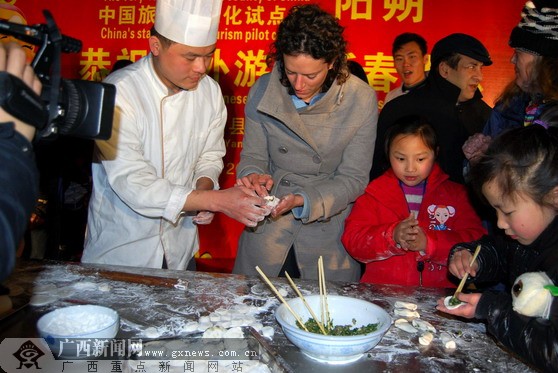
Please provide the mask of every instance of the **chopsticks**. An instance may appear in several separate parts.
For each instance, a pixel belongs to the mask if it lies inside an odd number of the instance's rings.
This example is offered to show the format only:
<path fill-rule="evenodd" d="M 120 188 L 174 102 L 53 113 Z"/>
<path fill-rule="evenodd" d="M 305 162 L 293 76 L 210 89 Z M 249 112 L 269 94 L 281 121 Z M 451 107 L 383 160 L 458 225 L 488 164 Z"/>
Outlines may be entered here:
<path fill-rule="evenodd" d="M 327 293 L 325 280 L 325 276 L 323 266 L 323 259 L 321 255 L 318 260 L 318 266 L 319 286 L 320 294 L 321 316 L 321 323 L 327 325 L 330 319 L 328 304 L 327 299 Z"/>
<path fill-rule="evenodd" d="M 298 288 L 291 278 L 289 274 L 285 271 L 285 274 L 291 286 L 295 291 L 298 296 L 299 296 L 310 313 L 316 322 L 323 334 L 326 335 L 328 334 L 323 325 L 318 319 L 318 318 L 315 314 Z"/>
<path fill-rule="evenodd" d="M 327 299 L 327 292 L 325 280 L 325 276 L 323 266 L 323 259 L 321 255 L 318 260 L 318 273 L 319 281 L 320 299 L 321 323 L 288 273 L 285 270 L 285 274 L 291 286 L 301 300 L 324 335 L 328 335 L 326 322 L 329 322 L 329 311 Z M 268 284 L 275 294 L 291 313 L 304 330 L 308 332 L 308 330 L 304 323 L 298 314 L 294 311 L 260 268 L 257 265 L 255 268 L 267 284 Z"/>
<path fill-rule="evenodd" d="M 308 332 L 308 330 L 300 317 L 290 306 L 276 288 L 270 281 L 260 268 L 257 265 L 255 268 L 262 277 L 271 288 L 275 294 L 292 314 L 300 325 L 304 328 L 304 330 Z"/>
<path fill-rule="evenodd" d="M 467 274 L 465 274 L 465 275 L 461 280 L 452 298 L 455 298 L 456 300 L 456 295 L 461 292 L 469 275 Z M 482 245 L 478 244 L 475 251 L 473 256 L 470 262 L 470 266 L 472 266 L 478 255 L 480 251 Z"/>

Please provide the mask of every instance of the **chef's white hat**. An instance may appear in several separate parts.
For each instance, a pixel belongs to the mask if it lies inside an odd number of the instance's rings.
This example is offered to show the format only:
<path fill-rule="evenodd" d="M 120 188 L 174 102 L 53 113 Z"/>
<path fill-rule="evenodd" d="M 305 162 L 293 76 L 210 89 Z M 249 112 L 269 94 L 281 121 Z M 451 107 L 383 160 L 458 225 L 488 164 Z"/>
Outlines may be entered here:
<path fill-rule="evenodd" d="M 216 43 L 217 38 L 218 26 L 221 12 L 222 0 L 157 0 L 154 26 L 158 33 L 172 41 L 194 47 L 205 47 Z"/>

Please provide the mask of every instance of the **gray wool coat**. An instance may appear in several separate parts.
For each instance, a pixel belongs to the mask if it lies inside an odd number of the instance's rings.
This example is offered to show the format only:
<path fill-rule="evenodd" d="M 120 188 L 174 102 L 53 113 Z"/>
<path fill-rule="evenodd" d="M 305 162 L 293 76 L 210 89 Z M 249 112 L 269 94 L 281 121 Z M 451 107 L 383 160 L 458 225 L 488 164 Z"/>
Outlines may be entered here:
<path fill-rule="evenodd" d="M 356 198 L 362 194 L 368 182 L 371 160 L 374 149 L 378 111 L 376 93 L 372 88 L 357 77 L 352 76 L 341 86 L 335 82 L 322 98 L 312 105 L 297 111 L 286 88 L 280 84 L 278 71 L 274 68 L 272 72 L 259 78 L 250 91 L 245 110 L 246 121 L 243 148 L 237 170 L 238 178 L 255 172 L 271 174 L 275 185 L 269 194 L 281 197 L 290 193 L 307 195 L 308 216 L 301 219 L 296 218 L 292 211 L 274 219 L 268 217 L 255 228 L 246 228 L 240 237 L 238 251 L 233 272 L 250 275 L 258 275 L 255 266 L 259 266 L 267 276 L 277 277 L 289 250 L 293 245 L 302 279 L 318 279 L 317 263 L 319 256 L 323 256 L 326 280 L 357 281 L 360 275 L 359 264 L 348 255 L 340 240 L 344 227 L 344 222 Z"/>

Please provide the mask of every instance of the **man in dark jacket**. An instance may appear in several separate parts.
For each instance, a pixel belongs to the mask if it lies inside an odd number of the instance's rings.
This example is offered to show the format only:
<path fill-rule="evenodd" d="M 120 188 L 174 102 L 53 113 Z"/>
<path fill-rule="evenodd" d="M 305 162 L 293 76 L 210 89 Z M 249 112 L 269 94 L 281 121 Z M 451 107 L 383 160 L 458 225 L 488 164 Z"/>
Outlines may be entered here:
<path fill-rule="evenodd" d="M 382 174 L 389 166 L 385 151 L 385 134 L 388 127 L 401 117 L 412 114 L 424 116 L 436 130 L 440 145 L 438 161 L 443 170 L 447 173 L 452 181 L 464 183 L 463 170 L 465 158 L 461 148 L 466 139 L 474 133 L 481 132 L 491 112 L 491 108 L 483 100 L 478 87 L 483 77 L 482 68 L 492 64 L 488 51 L 480 41 L 469 35 L 456 33 L 449 35 L 436 43 L 431 54 L 431 69 L 424 85 L 387 103 L 383 108 L 379 116 L 376 141 L 372 169 L 370 174 L 371 180 Z"/>
<path fill-rule="evenodd" d="M 27 226 L 32 211 L 35 206 L 38 189 L 38 173 L 35 163 L 31 141 L 34 139 L 35 127 L 15 117 L 0 107 L 0 172 L 0 281 L 4 280 L 12 271 L 15 263 L 16 250 Z M 34 73 L 30 65 L 26 63 L 26 55 L 24 50 L 19 44 L 13 43 L 4 44 L 0 43 L 0 70 L 22 80 L 29 88 L 28 92 L 16 92 L 22 95 L 41 94 L 41 84 L 39 79 Z M 9 90 L 11 86 L 7 84 L 3 86 L 5 96 L 17 94 Z"/>

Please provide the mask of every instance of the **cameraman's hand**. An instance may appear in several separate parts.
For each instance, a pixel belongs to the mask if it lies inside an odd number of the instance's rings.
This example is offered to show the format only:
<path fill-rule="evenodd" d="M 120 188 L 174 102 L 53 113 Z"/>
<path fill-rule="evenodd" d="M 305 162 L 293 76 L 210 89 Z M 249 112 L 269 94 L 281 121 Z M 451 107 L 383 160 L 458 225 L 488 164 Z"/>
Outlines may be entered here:
<path fill-rule="evenodd" d="M 35 74 L 32 67 L 28 64 L 26 54 L 20 45 L 14 42 L 0 43 L 0 71 L 5 71 L 15 76 L 20 79 L 32 89 L 36 93 L 40 95 L 42 87 L 40 80 Z M 31 142 L 33 140 L 35 132 L 35 127 L 27 124 L 14 117 L 6 112 L 0 107 L 0 123 L 5 122 L 14 122 L 16 130 Z"/>

